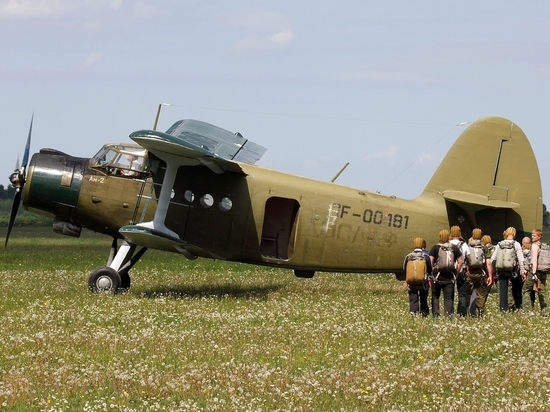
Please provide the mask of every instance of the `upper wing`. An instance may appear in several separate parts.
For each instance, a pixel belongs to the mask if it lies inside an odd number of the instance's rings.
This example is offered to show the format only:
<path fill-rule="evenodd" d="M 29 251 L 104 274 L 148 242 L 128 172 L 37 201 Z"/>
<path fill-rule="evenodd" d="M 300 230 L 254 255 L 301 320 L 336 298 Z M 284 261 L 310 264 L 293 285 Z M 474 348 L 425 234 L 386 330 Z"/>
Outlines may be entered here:
<path fill-rule="evenodd" d="M 242 137 L 239 133 L 233 133 L 213 125 L 200 121 L 188 119 L 178 121 L 168 129 L 166 133 L 149 130 L 141 130 L 130 134 L 130 138 L 162 159 L 164 154 L 175 155 L 188 159 L 184 164 L 193 165 L 204 164 L 217 173 L 221 173 L 226 170 L 240 171 L 239 167 L 231 161 L 236 161 L 253 164 L 260 159 L 267 149 Z"/>

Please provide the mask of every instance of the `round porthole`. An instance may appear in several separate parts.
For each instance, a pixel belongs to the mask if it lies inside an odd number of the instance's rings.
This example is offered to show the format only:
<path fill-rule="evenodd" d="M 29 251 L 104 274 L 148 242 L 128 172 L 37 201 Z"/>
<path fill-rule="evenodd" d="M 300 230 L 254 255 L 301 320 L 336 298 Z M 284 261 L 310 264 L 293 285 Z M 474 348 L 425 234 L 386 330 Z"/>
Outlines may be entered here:
<path fill-rule="evenodd" d="M 220 210 L 225 211 L 229 211 L 232 207 L 232 202 L 229 198 L 225 197 L 219 202 L 219 206 Z"/>
<path fill-rule="evenodd" d="M 194 193 L 192 191 L 188 190 L 187 189 L 184 193 L 184 198 L 188 203 L 192 203 L 194 199 Z"/>
<path fill-rule="evenodd" d="M 214 201 L 213 197 L 209 194 L 206 194 L 201 197 L 200 202 L 201 206 L 205 208 L 209 208 L 213 205 Z"/>

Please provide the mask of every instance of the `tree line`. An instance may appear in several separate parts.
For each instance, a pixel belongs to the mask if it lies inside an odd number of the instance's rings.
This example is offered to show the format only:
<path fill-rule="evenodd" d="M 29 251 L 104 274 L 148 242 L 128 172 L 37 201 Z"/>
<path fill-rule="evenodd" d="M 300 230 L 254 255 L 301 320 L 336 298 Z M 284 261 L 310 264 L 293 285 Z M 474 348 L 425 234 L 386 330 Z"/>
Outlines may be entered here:
<path fill-rule="evenodd" d="M 10 217 L 13 204 L 13 200 L 15 195 L 15 189 L 10 186 L 4 187 L 6 186 L 0 184 L 0 227 L 7 227 L 9 224 Z M 52 218 L 47 217 L 28 212 L 19 206 L 17 218 L 14 223 L 15 226 L 23 227 L 24 226 L 51 226 L 52 222 Z"/>

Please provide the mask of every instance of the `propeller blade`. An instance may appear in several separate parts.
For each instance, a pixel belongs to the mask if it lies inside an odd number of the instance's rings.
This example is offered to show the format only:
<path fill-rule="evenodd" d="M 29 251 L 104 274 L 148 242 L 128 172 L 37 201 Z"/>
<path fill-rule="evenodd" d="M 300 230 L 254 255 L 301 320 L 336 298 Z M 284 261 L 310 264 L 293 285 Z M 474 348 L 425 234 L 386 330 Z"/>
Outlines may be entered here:
<path fill-rule="evenodd" d="M 34 114 L 33 112 L 31 119 L 31 121 L 27 140 L 25 148 L 24 155 L 22 161 L 22 166 L 24 169 L 27 165 L 28 160 L 29 156 L 30 147 L 32 130 Z"/>
<path fill-rule="evenodd" d="M 15 193 L 14 200 L 12 205 L 12 209 L 8 226 L 4 248 L 6 248 L 8 243 L 9 238 L 11 233 L 18 210 L 21 199 L 21 190 L 20 190 Z"/>
<path fill-rule="evenodd" d="M 28 161 L 30 149 L 34 112 L 31 118 L 29 131 L 26 144 L 21 166 L 19 166 L 19 156 L 18 158 L 15 172 L 10 175 L 10 180 L 16 191 L 13 202 L 4 248 L 6 248 L 8 243 L 9 237 L 11 233 L 21 200 L 22 196 L 22 193 L 26 178 L 26 169 Z"/>

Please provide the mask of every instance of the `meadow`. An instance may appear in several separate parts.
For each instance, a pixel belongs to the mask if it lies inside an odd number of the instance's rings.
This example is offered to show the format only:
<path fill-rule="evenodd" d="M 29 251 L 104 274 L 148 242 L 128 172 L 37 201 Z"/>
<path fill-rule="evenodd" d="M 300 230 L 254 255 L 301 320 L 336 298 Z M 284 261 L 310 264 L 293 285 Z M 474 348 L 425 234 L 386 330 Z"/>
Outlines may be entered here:
<path fill-rule="evenodd" d="M 521 313 L 499 314 L 496 293 L 489 297 L 486 318 L 442 319 L 410 317 L 404 285 L 389 274 L 366 275 L 319 273 L 312 279 L 296 279 L 290 271 L 208 260 L 189 261 L 178 255 L 149 250 L 132 271 L 132 287 L 127 294 L 91 294 L 87 289 L 88 272 L 105 263 L 111 239 L 86 232 L 80 240 L 51 234 L 51 230 L 15 228 L 7 249 L 0 255 L 0 409 L 7 411 L 462 411 L 540 411 L 550 409 L 549 318 Z"/>

